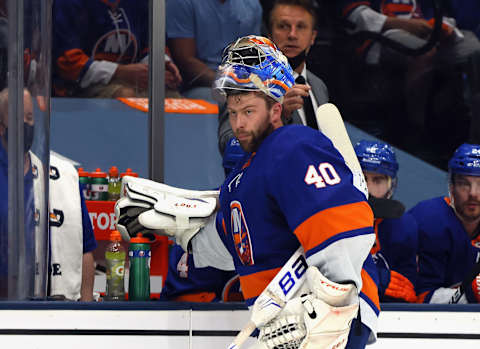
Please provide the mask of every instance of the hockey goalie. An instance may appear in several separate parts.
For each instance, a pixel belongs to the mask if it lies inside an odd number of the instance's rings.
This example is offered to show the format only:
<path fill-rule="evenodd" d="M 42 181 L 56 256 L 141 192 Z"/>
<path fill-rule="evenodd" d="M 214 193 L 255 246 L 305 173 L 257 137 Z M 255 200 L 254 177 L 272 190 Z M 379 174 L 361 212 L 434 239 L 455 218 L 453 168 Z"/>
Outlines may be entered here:
<path fill-rule="evenodd" d="M 240 333 L 229 348 L 238 348 L 256 327 L 259 331 L 256 348 L 361 348 L 375 340 L 379 308 L 375 269 L 369 253 L 374 241 L 373 216 L 365 195 L 355 184 L 356 180 L 341 154 L 327 136 L 317 130 L 297 125 L 283 126 L 281 114 L 284 95 L 294 84 L 293 72 L 285 57 L 268 38 L 249 36 L 238 39 L 225 50 L 214 86 L 217 100 L 226 102 L 230 122 L 235 135 L 246 154 L 240 165 L 230 173 L 218 191 L 198 191 L 181 189 L 144 179 L 125 177 L 122 184 L 122 196 L 115 206 L 118 229 L 126 241 L 138 233 L 162 234 L 175 238 L 185 251 L 193 253 L 196 268 L 210 266 L 223 270 L 235 270 L 239 276 L 243 296 L 251 310 L 251 321 Z"/>

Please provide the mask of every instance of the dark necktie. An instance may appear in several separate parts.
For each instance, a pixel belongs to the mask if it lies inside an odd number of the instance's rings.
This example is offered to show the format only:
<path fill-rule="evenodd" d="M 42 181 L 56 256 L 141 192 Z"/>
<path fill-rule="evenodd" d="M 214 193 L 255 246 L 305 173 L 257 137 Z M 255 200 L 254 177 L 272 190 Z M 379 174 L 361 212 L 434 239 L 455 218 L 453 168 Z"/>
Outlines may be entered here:
<path fill-rule="evenodd" d="M 303 109 L 305 114 L 307 126 L 318 130 L 318 127 L 315 114 L 310 96 L 310 94 L 307 95 L 309 96 L 304 97 L 304 102 Z M 305 78 L 301 75 L 299 75 L 294 81 L 298 84 L 306 84 Z"/>

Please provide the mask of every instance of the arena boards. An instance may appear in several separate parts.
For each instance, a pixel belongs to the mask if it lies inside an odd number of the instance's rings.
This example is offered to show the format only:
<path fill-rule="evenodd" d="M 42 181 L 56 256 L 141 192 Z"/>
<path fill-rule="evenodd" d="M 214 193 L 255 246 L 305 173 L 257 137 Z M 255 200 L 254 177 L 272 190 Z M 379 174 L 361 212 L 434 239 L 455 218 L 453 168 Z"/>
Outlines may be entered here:
<path fill-rule="evenodd" d="M 249 313 L 242 304 L 212 304 L 168 303 L 158 302 L 89 303 L 73 302 L 0 302 L 0 343 L 5 347 L 45 349 L 68 348 L 101 348 L 130 349 L 134 347 L 147 348 L 224 349 L 249 319 Z M 439 347 L 478 348 L 480 337 L 480 305 L 418 305 L 392 304 L 383 306 L 379 324 L 379 338 L 377 343 L 367 347 L 372 349 L 385 348 L 435 348 Z"/>

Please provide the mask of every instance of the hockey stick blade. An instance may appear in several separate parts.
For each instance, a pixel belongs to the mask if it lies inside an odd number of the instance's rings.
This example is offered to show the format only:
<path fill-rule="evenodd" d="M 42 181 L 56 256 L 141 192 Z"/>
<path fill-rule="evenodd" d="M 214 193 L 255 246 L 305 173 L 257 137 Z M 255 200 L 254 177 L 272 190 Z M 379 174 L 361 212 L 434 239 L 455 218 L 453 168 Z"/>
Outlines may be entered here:
<path fill-rule="evenodd" d="M 257 327 L 265 324 L 272 320 L 282 309 L 288 300 L 290 300 L 299 289 L 305 280 L 306 276 L 306 271 L 308 267 L 304 254 L 303 248 L 299 247 L 263 291 L 253 304 L 252 308 L 252 312 L 250 320 L 247 324 L 237 335 L 232 343 L 228 347 L 228 349 L 239 349 Z"/>
<path fill-rule="evenodd" d="M 368 191 L 361 167 L 345 127 L 343 120 L 339 111 L 335 105 L 331 103 L 327 103 L 318 107 L 316 113 L 316 119 L 320 131 L 331 140 L 335 148 L 339 151 L 353 175 L 354 185 L 368 197 Z"/>

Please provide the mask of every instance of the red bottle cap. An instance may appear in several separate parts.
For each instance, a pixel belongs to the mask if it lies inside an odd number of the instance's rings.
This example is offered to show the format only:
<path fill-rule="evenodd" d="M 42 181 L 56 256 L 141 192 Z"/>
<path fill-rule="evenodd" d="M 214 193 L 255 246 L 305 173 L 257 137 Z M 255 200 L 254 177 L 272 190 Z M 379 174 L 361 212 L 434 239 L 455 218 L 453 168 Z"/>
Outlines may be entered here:
<path fill-rule="evenodd" d="M 109 171 L 109 176 L 112 177 L 118 177 L 119 175 L 119 171 L 117 167 L 116 166 L 112 166 Z"/>
<path fill-rule="evenodd" d="M 91 175 L 81 167 L 79 168 L 78 169 L 78 173 L 79 177 L 88 177 Z"/>
<path fill-rule="evenodd" d="M 100 168 L 97 168 L 95 171 L 90 173 L 90 177 L 101 178 L 105 177 L 106 179 L 107 175 L 104 171 L 103 173 Z"/>
<path fill-rule="evenodd" d="M 127 168 L 126 172 L 121 173 L 121 177 L 127 176 L 138 177 L 138 174 L 132 171 L 131 168 Z"/>
<path fill-rule="evenodd" d="M 113 241 L 122 241 L 122 238 L 120 232 L 116 230 L 112 230 L 110 234 L 110 240 Z"/>
<path fill-rule="evenodd" d="M 147 238 L 145 236 L 144 238 L 142 233 L 138 233 L 136 237 L 132 237 L 130 240 L 131 243 L 150 243 L 150 240 Z"/>

